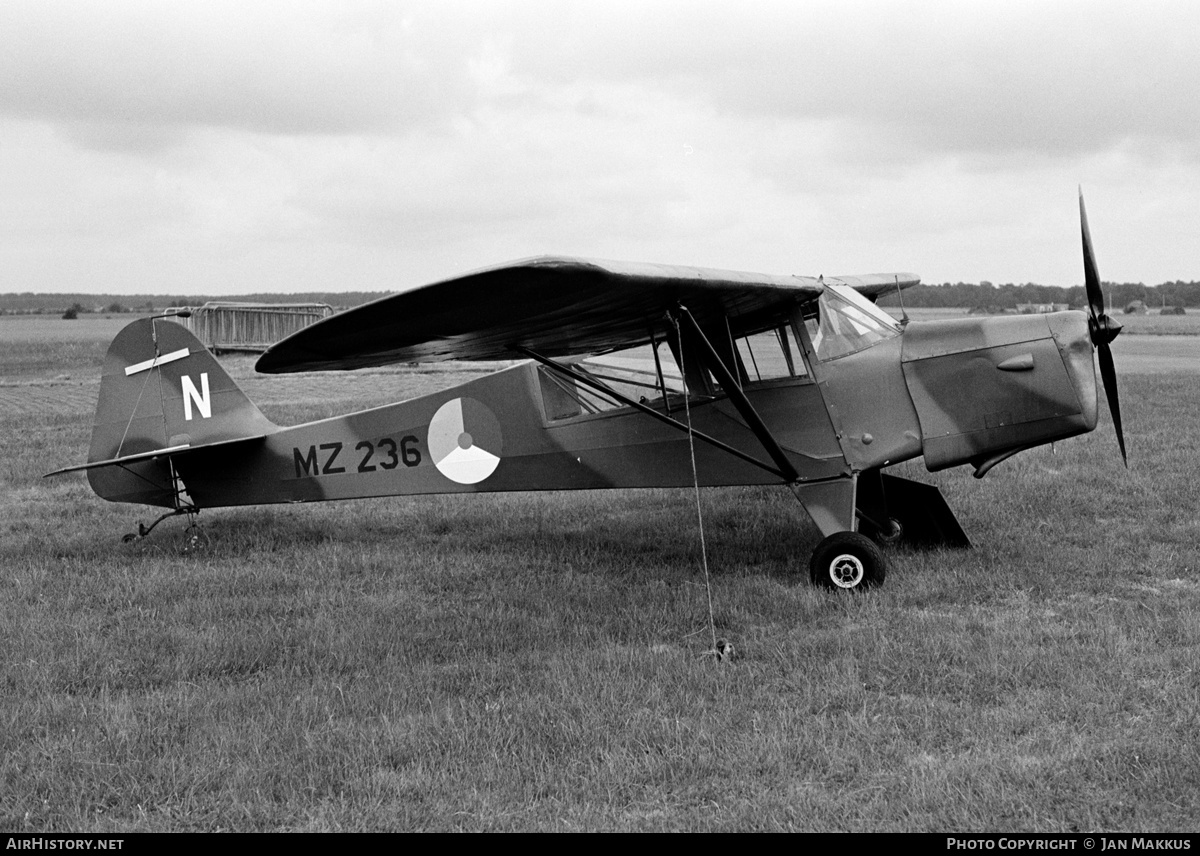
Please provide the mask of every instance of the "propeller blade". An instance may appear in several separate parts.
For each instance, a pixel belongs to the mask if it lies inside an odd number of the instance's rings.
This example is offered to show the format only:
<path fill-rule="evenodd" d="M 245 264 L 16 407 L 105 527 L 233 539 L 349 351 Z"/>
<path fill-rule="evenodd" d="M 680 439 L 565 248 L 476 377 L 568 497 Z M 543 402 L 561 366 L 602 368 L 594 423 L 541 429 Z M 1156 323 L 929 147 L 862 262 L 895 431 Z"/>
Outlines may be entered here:
<path fill-rule="evenodd" d="M 1110 349 L 1107 343 L 1101 343 L 1097 348 L 1102 379 L 1119 446 L 1125 466 L 1129 467 L 1123 433 L 1116 379 L 1115 369 Z"/>
<path fill-rule="evenodd" d="M 1100 319 L 1104 314 L 1104 301 L 1101 285 L 1090 234 L 1082 190 L 1079 189 L 1079 201 L 1085 276 L 1085 289 L 1092 319 L 1098 324 Z"/>
<path fill-rule="evenodd" d="M 1104 301 L 1098 269 L 1094 254 L 1082 191 L 1080 187 L 1079 199 L 1086 293 L 1089 306 L 1089 331 L 1091 340 L 1098 353 L 1101 376 L 1123 461 L 1128 468 L 1128 461 L 1122 427 L 1115 369 L 1109 344 L 1113 341 L 1121 330 L 1121 326 L 1112 321 L 1104 312 Z"/>

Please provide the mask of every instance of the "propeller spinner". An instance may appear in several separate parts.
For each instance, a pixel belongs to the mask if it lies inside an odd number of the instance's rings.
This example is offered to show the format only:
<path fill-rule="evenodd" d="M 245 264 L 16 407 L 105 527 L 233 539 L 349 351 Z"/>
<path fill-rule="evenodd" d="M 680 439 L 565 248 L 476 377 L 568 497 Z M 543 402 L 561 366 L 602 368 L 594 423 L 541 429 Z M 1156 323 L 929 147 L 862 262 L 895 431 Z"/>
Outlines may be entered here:
<path fill-rule="evenodd" d="M 1083 196 L 1080 188 L 1079 200 L 1085 275 L 1085 286 L 1089 309 L 1088 318 L 1090 338 L 1098 354 L 1101 376 L 1123 460 L 1128 467 L 1127 454 L 1123 435 L 1114 363 L 1109 345 L 1122 329 L 1121 325 L 1115 323 L 1104 311 L 1104 299 L 1090 235 Z"/>

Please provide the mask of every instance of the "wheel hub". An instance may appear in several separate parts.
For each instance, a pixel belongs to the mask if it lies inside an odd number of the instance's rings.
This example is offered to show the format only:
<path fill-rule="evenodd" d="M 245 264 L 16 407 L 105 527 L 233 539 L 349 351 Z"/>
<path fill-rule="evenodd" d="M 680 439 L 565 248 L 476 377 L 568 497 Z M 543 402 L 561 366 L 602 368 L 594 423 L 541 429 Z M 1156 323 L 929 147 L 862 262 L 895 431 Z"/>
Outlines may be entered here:
<path fill-rule="evenodd" d="M 862 582 L 865 572 L 864 563 L 857 557 L 848 553 L 837 555 L 830 563 L 829 568 L 830 579 L 838 588 L 853 588 Z"/>

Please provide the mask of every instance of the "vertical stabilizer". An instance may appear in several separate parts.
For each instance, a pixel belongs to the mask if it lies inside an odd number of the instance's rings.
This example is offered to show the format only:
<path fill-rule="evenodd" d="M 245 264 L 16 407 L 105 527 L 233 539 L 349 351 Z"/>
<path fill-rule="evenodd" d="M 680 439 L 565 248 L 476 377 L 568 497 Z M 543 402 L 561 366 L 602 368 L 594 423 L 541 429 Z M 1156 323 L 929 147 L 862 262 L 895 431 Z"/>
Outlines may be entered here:
<path fill-rule="evenodd" d="M 111 500 L 171 506 L 178 490 L 169 461 L 169 452 L 219 442 L 266 435 L 279 430 L 252 403 L 198 339 L 179 323 L 159 318 L 138 320 L 123 328 L 111 344 L 105 361 L 88 459 L 91 464 L 161 451 L 164 455 L 116 466 L 88 469 L 89 481 L 98 495 Z"/>

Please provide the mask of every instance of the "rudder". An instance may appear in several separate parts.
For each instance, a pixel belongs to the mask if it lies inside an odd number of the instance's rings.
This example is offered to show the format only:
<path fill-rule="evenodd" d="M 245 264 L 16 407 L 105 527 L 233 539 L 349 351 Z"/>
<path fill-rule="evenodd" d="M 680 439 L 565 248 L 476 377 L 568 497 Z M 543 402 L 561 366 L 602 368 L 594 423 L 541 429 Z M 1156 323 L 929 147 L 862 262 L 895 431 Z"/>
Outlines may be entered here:
<path fill-rule="evenodd" d="M 167 459 L 170 452 L 208 444 L 265 435 L 279 430 L 254 405 L 202 343 L 183 326 L 167 319 L 138 319 L 122 329 L 109 347 L 105 360 L 88 458 L 90 464 L 160 451 L 165 455 L 123 465 L 88 469 L 89 482 L 98 495 L 111 500 L 166 505 L 174 503 L 173 475 Z"/>

